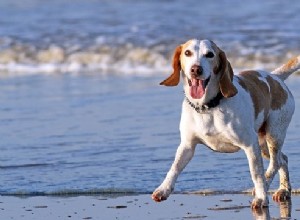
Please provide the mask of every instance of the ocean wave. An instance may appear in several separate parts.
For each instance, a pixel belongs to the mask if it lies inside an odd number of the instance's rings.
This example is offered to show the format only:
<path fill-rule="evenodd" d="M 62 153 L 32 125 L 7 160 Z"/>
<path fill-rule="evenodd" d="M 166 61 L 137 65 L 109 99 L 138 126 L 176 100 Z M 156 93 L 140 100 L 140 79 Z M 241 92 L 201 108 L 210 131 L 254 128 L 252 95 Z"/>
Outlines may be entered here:
<path fill-rule="evenodd" d="M 40 48 L 33 44 L 17 42 L 9 39 L 0 41 L 0 73 L 9 75 L 16 74 L 40 74 L 90 72 L 98 72 L 102 74 L 141 74 L 145 75 L 150 74 L 159 74 L 171 71 L 171 63 L 172 51 L 170 45 L 162 44 L 150 47 L 133 45 L 129 43 L 122 45 L 115 46 L 102 44 L 97 44 L 84 47 L 81 45 L 62 46 L 55 44 Z M 298 51 L 281 51 L 284 49 L 279 45 L 275 45 L 271 48 L 262 50 L 257 50 L 239 43 L 234 43 L 225 48 L 228 57 L 234 69 L 260 68 L 272 70 L 293 56 L 297 55 Z"/>
<path fill-rule="evenodd" d="M 103 73 L 118 73 L 123 74 L 142 73 L 163 72 L 168 69 L 169 57 L 162 55 L 158 48 L 147 48 L 134 46 L 131 44 L 126 44 L 121 46 L 115 47 L 107 45 L 93 46 L 86 48 L 81 48 L 80 46 L 76 45 L 66 48 L 56 45 L 51 45 L 46 48 L 38 48 L 33 45 L 19 43 L 15 43 L 7 47 L 0 49 L 0 71 L 11 73 L 54 73 L 83 72 L 89 72 L 100 71 Z"/>
<path fill-rule="evenodd" d="M 76 196 L 93 195 L 114 196 L 132 195 L 141 194 L 150 194 L 151 192 L 138 191 L 130 189 L 109 188 L 105 189 L 88 189 L 84 190 L 76 189 L 68 189 L 53 191 L 20 191 L 4 192 L 0 192 L 1 197 L 2 196 Z"/>
<path fill-rule="evenodd" d="M 11 165 L 1 166 L 0 164 L 0 170 L 3 169 L 1 170 L 14 169 L 19 169 L 34 168 L 38 167 L 38 168 L 40 167 L 51 166 L 51 164 L 43 163 L 38 163 L 36 164 L 23 164 Z"/>

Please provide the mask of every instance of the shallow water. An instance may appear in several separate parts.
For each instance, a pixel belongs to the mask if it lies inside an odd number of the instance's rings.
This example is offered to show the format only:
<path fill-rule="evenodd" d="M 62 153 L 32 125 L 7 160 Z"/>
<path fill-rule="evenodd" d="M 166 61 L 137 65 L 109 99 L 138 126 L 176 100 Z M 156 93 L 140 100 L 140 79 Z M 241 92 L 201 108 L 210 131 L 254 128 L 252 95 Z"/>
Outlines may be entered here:
<path fill-rule="evenodd" d="M 0 158 L 0 194 L 36 193 L 99 192 L 99 193 L 115 191 L 150 192 L 162 181 L 172 162 L 179 142 L 179 133 L 178 128 L 183 94 L 181 86 L 174 88 L 162 87 L 158 85 L 162 77 L 105 77 L 97 75 L 87 74 L 75 75 L 66 74 L 48 76 L 40 75 L 6 78 L 0 79 L 0 130 L 1 138 L 0 147 L 1 151 Z M 192 161 L 186 168 L 177 181 L 176 190 L 180 192 L 208 189 L 228 191 L 244 190 L 252 187 L 248 166 L 244 153 L 226 154 L 215 153 L 204 147 L 199 146 Z M 298 172 L 300 151 L 299 149 L 300 105 L 299 77 L 292 77 L 286 81 L 296 98 L 296 111 L 288 132 L 284 148 L 284 152 L 288 155 L 291 179 L 293 188 L 300 188 L 300 177 Z M 277 177 L 271 188 L 276 188 L 278 184 Z"/>

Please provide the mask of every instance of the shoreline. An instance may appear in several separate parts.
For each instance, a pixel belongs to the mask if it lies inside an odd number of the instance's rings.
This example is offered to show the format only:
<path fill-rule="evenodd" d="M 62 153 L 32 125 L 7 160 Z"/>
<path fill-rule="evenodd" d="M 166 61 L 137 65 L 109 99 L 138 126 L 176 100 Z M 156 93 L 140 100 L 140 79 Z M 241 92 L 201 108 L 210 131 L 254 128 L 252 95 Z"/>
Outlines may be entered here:
<path fill-rule="evenodd" d="M 98 196 L 117 197 L 128 196 L 147 195 L 151 195 L 153 191 L 137 191 L 129 189 L 117 189 L 111 188 L 113 189 L 102 189 L 80 190 L 71 190 L 51 191 L 47 192 L 35 191 L 30 192 L 26 191 L 6 192 L 0 192 L 0 197 L 34 197 L 38 196 L 55 197 L 66 197 L 89 196 Z M 207 189 L 203 189 L 196 191 L 175 191 L 170 195 L 200 195 L 204 196 L 227 195 L 252 195 L 252 188 L 244 190 L 223 190 Z M 300 189 L 292 189 L 292 196 L 300 196 Z M 269 196 L 276 192 L 276 189 L 272 189 L 267 192 Z"/>
<path fill-rule="evenodd" d="M 275 203 L 269 196 L 270 203 L 269 208 L 263 209 L 262 212 L 252 212 L 250 206 L 253 197 L 248 194 L 201 194 L 185 194 L 172 194 L 167 201 L 159 203 L 152 201 L 150 194 L 120 195 L 121 194 L 97 195 L 39 196 L 0 196 L 0 214 L 3 219 L 64 219 L 244 219 L 254 219 L 289 218 L 296 219 L 300 214 L 300 196 L 293 194 L 290 202 L 280 203 Z"/>

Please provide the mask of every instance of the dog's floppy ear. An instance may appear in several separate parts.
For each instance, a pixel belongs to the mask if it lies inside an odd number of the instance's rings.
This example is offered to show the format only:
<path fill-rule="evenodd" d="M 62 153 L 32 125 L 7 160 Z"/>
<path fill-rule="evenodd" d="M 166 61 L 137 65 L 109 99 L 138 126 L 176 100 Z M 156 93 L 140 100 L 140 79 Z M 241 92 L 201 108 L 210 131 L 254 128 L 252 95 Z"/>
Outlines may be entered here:
<path fill-rule="evenodd" d="M 174 52 L 173 56 L 172 65 L 173 69 L 173 73 L 166 79 L 160 83 L 160 85 L 171 86 L 177 86 L 180 80 L 180 74 L 181 68 L 180 59 L 180 55 L 182 50 L 182 46 L 180 45 L 181 46 L 177 46 Z"/>
<path fill-rule="evenodd" d="M 238 92 L 236 88 L 233 84 L 232 82 L 233 78 L 233 71 L 231 65 L 227 59 L 227 58 L 224 52 L 220 49 L 219 57 L 220 61 L 220 66 L 218 69 L 218 74 L 221 74 L 219 83 L 219 87 L 222 94 L 225 98 L 227 98 L 235 96 L 237 93 Z"/>

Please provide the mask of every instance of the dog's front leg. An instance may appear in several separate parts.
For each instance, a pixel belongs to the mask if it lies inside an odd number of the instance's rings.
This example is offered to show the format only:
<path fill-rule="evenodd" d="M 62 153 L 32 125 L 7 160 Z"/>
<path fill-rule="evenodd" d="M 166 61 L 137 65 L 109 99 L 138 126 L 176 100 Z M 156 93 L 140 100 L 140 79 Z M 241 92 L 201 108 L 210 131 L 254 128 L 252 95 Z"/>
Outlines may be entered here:
<path fill-rule="evenodd" d="M 266 207 L 268 206 L 267 189 L 264 173 L 263 163 L 260 150 L 258 144 L 244 148 L 248 160 L 251 176 L 254 184 L 255 190 L 255 197 L 251 205 L 252 209 L 257 209 L 261 208 Z"/>
<path fill-rule="evenodd" d="M 152 199 L 157 202 L 160 202 L 167 199 L 171 192 L 173 191 L 176 180 L 179 175 L 192 158 L 194 154 L 195 149 L 195 145 L 188 145 L 185 143 L 181 143 L 178 148 L 176 154 L 175 159 L 170 169 L 161 185 L 154 191 L 152 195 Z"/>

